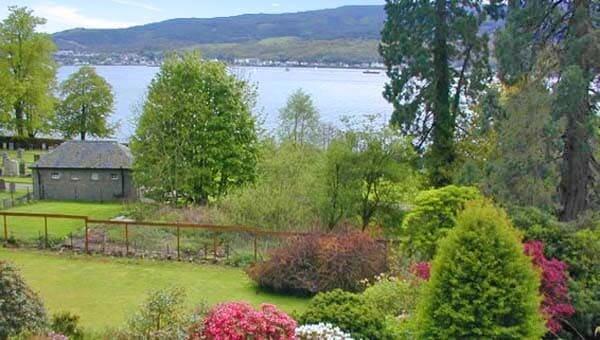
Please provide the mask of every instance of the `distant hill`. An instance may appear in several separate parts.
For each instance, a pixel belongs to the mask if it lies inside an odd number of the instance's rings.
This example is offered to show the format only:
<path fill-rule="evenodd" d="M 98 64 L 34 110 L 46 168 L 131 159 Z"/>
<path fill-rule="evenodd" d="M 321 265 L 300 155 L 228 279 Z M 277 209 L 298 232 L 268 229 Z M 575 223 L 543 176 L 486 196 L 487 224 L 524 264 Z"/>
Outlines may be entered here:
<path fill-rule="evenodd" d="M 230 49 L 238 44 L 247 50 L 249 45 L 260 42 L 263 46 L 272 44 L 271 38 L 286 38 L 284 42 L 299 41 L 331 41 L 335 44 L 347 44 L 351 41 L 378 41 L 385 17 L 384 6 L 346 6 L 337 8 L 284 14 L 249 14 L 237 16 L 205 19 L 199 18 L 175 19 L 122 29 L 74 29 L 56 33 L 52 36 L 60 49 L 97 52 L 161 51 L 203 45 L 213 50 L 219 46 Z"/>

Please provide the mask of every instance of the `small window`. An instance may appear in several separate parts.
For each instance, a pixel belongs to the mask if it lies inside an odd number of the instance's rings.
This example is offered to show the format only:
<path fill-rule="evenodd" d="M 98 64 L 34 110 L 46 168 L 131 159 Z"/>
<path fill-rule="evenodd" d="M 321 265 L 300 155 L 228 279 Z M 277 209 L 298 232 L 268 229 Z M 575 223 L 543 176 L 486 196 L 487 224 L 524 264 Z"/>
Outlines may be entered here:
<path fill-rule="evenodd" d="M 94 181 L 98 181 L 99 179 L 99 174 L 97 173 L 92 173 L 91 176 L 91 180 Z"/>
<path fill-rule="evenodd" d="M 81 178 L 77 175 L 72 175 L 71 178 L 72 181 L 79 181 L 80 179 Z"/>
<path fill-rule="evenodd" d="M 54 180 L 59 180 L 60 178 L 61 177 L 59 172 L 52 172 L 51 174 L 51 178 Z"/>
<path fill-rule="evenodd" d="M 117 174 L 111 174 L 111 180 L 115 180 L 113 181 L 119 180 L 119 175 Z"/>

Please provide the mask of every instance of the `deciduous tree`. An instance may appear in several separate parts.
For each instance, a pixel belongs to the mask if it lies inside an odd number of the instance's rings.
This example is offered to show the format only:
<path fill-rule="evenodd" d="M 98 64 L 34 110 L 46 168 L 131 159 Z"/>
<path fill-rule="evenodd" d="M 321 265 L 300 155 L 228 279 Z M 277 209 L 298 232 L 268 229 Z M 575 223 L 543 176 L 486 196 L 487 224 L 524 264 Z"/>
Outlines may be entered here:
<path fill-rule="evenodd" d="M 7 87 L 12 99 L 9 121 L 14 128 L 17 136 L 23 137 L 27 136 L 33 137 L 40 131 L 48 129 L 55 102 L 52 94 L 56 70 L 53 54 L 56 48 L 50 36 L 36 31 L 37 26 L 45 24 L 46 20 L 42 18 L 34 16 L 32 11 L 24 7 L 10 6 L 9 11 L 9 16 L 0 23 L 0 61 L 2 68 L 6 67 L 8 78 L 0 86 Z"/>
<path fill-rule="evenodd" d="M 315 143 L 319 132 L 319 114 L 313 103 L 311 96 L 300 89 L 299 89 L 290 95 L 285 106 L 281 109 L 279 114 L 280 124 L 279 130 L 282 139 L 289 140 L 296 145 L 301 145 Z"/>
<path fill-rule="evenodd" d="M 78 134 L 83 141 L 87 136 L 102 137 L 107 137 L 114 133 L 115 127 L 108 122 L 108 118 L 114 108 L 114 102 L 111 87 L 106 80 L 96 73 L 94 68 L 90 66 L 83 66 L 76 72 L 70 75 L 68 79 L 61 83 L 60 87 L 62 99 L 56 118 L 56 127 L 66 138 L 70 138 Z"/>
<path fill-rule="evenodd" d="M 254 119 L 251 113 L 254 91 L 249 84 L 228 73 L 226 65 L 220 62 L 202 60 L 197 53 L 189 52 L 183 54 L 173 55 L 166 59 L 156 77 L 151 82 L 135 134 L 132 138 L 131 149 L 136 158 L 134 163 L 136 182 L 157 198 L 177 202 L 179 198 L 203 204 L 209 199 L 221 196 L 233 187 L 237 187 L 254 180 L 257 160 L 257 138 Z"/>

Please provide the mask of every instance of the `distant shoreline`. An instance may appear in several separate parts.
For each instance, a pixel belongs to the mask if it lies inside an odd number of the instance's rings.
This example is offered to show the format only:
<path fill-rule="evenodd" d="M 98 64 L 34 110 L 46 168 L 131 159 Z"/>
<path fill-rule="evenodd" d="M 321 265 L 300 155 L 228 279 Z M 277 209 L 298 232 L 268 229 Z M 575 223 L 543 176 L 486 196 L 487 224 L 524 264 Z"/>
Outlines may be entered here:
<path fill-rule="evenodd" d="M 264 68 L 295 69 L 336 69 L 349 70 L 372 71 L 379 71 L 381 74 L 385 73 L 385 68 L 373 67 L 352 67 L 334 66 L 330 65 L 326 66 L 316 66 L 312 65 L 308 66 L 298 65 L 291 66 L 271 65 L 246 65 L 234 64 L 226 63 L 227 66 L 232 67 Z M 160 65 L 131 64 L 92 64 L 82 63 L 80 64 L 59 64 L 59 67 L 79 67 L 88 65 L 94 67 L 104 66 L 115 67 L 138 67 L 159 68 Z"/>

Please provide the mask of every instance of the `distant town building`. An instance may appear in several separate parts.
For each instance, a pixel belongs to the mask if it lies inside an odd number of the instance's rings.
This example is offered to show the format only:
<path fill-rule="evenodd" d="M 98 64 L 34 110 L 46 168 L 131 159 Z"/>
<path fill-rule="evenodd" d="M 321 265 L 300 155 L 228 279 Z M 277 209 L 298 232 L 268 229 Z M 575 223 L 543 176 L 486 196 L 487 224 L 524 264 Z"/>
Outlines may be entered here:
<path fill-rule="evenodd" d="M 137 192 L 133 182 L 132 171 L 133 158 L 129 149 L 125 146 L 113 141 L 67 141 L 43 156 L 31 166 L 33 181 L 33 194 L 36 199 L 94 201 L 133 200 L 137 198 Z"/>

